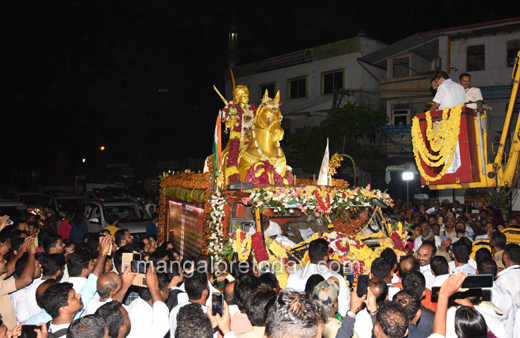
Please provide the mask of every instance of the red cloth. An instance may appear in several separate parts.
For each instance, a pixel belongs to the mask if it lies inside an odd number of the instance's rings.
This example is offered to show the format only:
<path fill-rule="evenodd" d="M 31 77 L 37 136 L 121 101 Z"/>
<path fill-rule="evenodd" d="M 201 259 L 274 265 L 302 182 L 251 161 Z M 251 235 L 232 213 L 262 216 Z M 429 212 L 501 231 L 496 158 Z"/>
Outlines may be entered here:
<path fill-rule="evenodd" d="M 63 238 L 61 239 L 68 239 L 70 235 L 71 230 L 71 226 L 65 218 L 61 223 L 60 228 L 58 234 L 59 235 Z"/>

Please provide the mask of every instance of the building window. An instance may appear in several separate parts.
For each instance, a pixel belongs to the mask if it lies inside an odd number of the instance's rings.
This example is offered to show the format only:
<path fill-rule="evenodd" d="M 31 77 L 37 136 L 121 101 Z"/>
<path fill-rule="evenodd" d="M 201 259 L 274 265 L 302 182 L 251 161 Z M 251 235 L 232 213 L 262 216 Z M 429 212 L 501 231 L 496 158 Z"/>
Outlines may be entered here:
<path fill-rule="evenodd" d="M 520 40 L 513 40 L 507 42 L 507 67 L 513 67 L 515 63 L 515 59 L 520 49 Z"/>
<path fill-rule="evenodd" d="M 274 98 L 276 93 L 276 82 L 271 83 L 265 84 L 260 85 L 259 96 L 259 100 L 260 102 L 263 98 L 266 90 L 268 91 L 268 94 L 269 98 Z"/>
<path fill-rule="evenodd" d="M 289 99 L 295 99 L 299 98 L 306 97 L 306 92 L 307 92 L 306 88 L 307 80 L 306 78 L 300 78 L 298 79 L 292 79 L 288 81 L 289 83 Z"/>
<path fill-rule="evenodd" d="M 408 104 L 394 104 L 396 105 L 392 105 L 392 121 L 393 125 L 407 125 L 408 123 L 408 117 L 410 113 L 410 105 Z"/>
<path fill-rule="evenodd" d="M 410 58 L 407 57 L 403 58 L 393 59 L 393 78 L 408 77 L 409 75 L 409 59 Z"/>
<path fill-rule="evenodd" d="M 484 70 L 485 68 L 485 46 L 483 45 L 479 45 L 477 46 L 469 46 L 467 49 L 467 71 L 475 71 Z"/>
<path fill-rule="evenodd" d="M 343 89 L 344 70 L 339 70 L 341 71 L 336 71 L 322 74 L 322 93 L 325 94 L 330 94 L 334 92 L 335 90 L 339 90 Z"/>

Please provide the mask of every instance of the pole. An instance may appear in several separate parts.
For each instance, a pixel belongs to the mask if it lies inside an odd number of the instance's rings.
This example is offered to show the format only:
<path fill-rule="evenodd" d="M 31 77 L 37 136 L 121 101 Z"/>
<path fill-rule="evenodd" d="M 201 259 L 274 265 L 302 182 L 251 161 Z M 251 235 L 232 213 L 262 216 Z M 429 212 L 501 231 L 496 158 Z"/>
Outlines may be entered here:
<path fill-rule="evenodd" d="M 410 210 L 409 201 L 409 181 L 407 181 L 407 210 Z"/>

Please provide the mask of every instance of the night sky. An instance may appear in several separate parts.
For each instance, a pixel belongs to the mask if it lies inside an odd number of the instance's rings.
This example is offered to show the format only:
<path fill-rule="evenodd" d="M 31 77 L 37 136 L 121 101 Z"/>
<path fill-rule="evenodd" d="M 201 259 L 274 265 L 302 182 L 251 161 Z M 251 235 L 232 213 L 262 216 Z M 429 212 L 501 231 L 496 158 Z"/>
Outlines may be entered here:
<path fill-rule="evenodd" d="M 215 117 L 222 104 L 212 88 L 213 83 L 223 92 L 228 32 L 234 16 L 238 27 L 239 47 L 242 64 L 355 36 L 361 28 L 371 37 L 390 44 L 415 33 L 520 16 L 520 9 L 509 2 L 486 3 L 459 1 L 419 1 L 415 0 L 387 1 L 254 1 L 87 0 L 57 1 L 2 1 L 3 48 L 1 105 L 2 109 L 2 167 L 0 183 L 5 183 L 14 171 L 33 169 L 54 169 L 57 150 L 67 155 L 70 169 L 80 164 L 82 158 L 103 163 L 129 162 L 136 166 L 158 158 L 204 157 L 210 153 Z M 100 145 L 106 146 L 106 151 L 98 155 Z"/>

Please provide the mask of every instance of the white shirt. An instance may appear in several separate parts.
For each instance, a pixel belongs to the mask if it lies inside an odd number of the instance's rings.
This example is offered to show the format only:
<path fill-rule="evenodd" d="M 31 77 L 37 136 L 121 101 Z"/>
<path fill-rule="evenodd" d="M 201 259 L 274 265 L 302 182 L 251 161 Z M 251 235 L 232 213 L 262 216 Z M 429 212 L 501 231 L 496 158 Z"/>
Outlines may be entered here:
<path fill-rule="evenodd" d="M 84 316 L 94 314 L 100 307 L 109 302 L 113 299 L 109 298 L 105 301 L 100 301 L 100 297 L 98 293 L 97 292 L 88 304 L 83 313 L 81 316 L 83 317 Z"/>
<path fill-rule="evenodd" d="M 26 293 L 26 287 L 9 294 L 9 297 L 14 310 L 16 318 L 18 323 L 24 323 L 30 318 L 29 311 L 27 306 Z"/>
<path fill-rule="evenodd" d="M 181 304 L 187 302 L 188 302 L 189 299 L 187 294 L 184 289 L 184 287 L 182 288 L 175 286 L 173 286 L 168 289 L 173 290 L 180 290 L 184 292 L 182 292 L 177 294 L 177 304 Z"/>
<path fill-rule="evenodd" d="M 439 110 L 443 110 L 445 108 L 455 107 L 459 105 L 464 105 L 466 98 L 466 94 L 465 90 L 463 86 L 455 82 L 450 79 L 446 79 L 438 88 L 435 96 L 433 101 L 440 104 Z"/>
<path fill-rule="evenodd" d="M 398 293 L 398 292 L 402 290 L 392 284 L 387 284 L 388 290 L 388 300 L 391 301 L 393 300 L 393 296 Z"/>
<path fill-rule="evenodd" d="M 356 315 L 356 319 L 354 325 L 354 331 L 359 337 L 360 338 L 372 338 L 372 334 L 373 324 L 372 319 L 366 308 L 357 313 Z"/>
<path fill-rule="evenodd" d="M 54 333 L 60 330 L 64 329 L 68 329 L 68 328 L 70 325 L 70 323 L 63 324 L 57 325 L 52 324 L 52 321 L 49 328 L 49 332 Z M 58 338 L 65 337 L 66 337 L 66 335 L 67 331 L 64 331 L 63 335 L 58 336 Z"/>
<path fill-rule="evenodd" d="M 434 287 L 441 287 L 445 280 L 447 280 L 451 274 L 450 272 L 449 274 L 447 274 L 436 276 L 434 282 L 430 285 L 430 289 Z"/>
<path fill-rule="evenodd" d="M 332 271 L 326 265 L 319 265 L 311 263 L 308 266 L 300 268 L 290 274 L 287 281 L 286 290 L 292 289 L 293 290 L 302 292 L 305 290 L 305 286 L 309 277 L 315 274 L 319 274 L 326 280 L 332 276 L 336 277 L 339 281 L 340 287 L 338 298 L 338 312 L 344 317 L 350 308 L 350 291 L 343 277 L 337 273 Z"/>
<path fill-rule="evenodd" d="M 435 278 L 435 277 L 431 271 L 431 267 L 429 263 L 428 265 L 422 266 L 420 268 L 420 272 L 424 275 L 426 284 L 426 288 L 432 289 L 431 288 L 431 284 L 434 282 Z"/>
<path fill-rule="evenodd" d="M 157 210 L 156 205 L 152 203 L 152 204 L 149 203 L 145 205 L 145 209 L 147 213 L 148 212 L 149 214 L 149 210 L 150 206 L 153 206 L 154 208 L 154 212 L 158 211 Z"/>
<path fill-rule="evenodd" d="M 169 329 L 168 309 L 165 303 L 160 301 L 154 302 L 152 307 L 138 296 L 127 308 L 131 323 L 131 330 L 127 338 L 158 337 L 164 337 Z"/>
<path fill-rule="evenodd" d="M 83 277 L 69 277 L 69 278 L 68 282 L 73 284 L 73 287 L 75 291 L 77 294 L 81 294 L 81 290 L 85 284 L 87 280 L 87 278 Z"/>
<path fill-rule="evenodd" d="M 507 290 L 511 294 L 514 299 L 520 291 L 520 265 L 514 265 L 500 272 L 496 281 L 495 280 L 495 284 Z M 514 304 L 515 311 L 519 308 L 518 304 Z"/>
<path fill-rule="evenodd" d="M 29 313 L 29 318 L 38 314 L 43 310 L 38 306 L 38 305 L 36 301 L 36 291 L 39 286 L 45 281 L 40 278 L 34 280 L 33 281 L 30 285 L 25 288 L 26 292 L 25 296 L 27 303 L 27 309 Z"/>
<path fill-rule="evenodd" d="M 520 307 L 515 313 L 515 320 L 516 318 L 514 325 L 514 331 L 513 338 L 520 338 Z"/>
<path fill-rule="evenodd" d="M 480 100 L 484 101 L 483 100 L 482 94 L 480 89 L 475 87 L 471 87 L 466 90 L 466 107 L 473 109 L 477 109 L 477 104 L 475 103 L 467 103 L 468 102 L 476 102 Z"/>
<path fill-rule="evenodd" d="M 277 224 L 277 223 L 270 220 L 269 221 L 269 227 L 268 229 L 264 231 L 264 235 L 271 237 L 269 236 L 281 235 L 282 233 L 280 225 Z"/>
<path fill-rule="evenodd" d="M 477 264 L 475 260 L 470 256 L 468 261 L 468 265 L 472 268 L 476 270 L 477 268 Z M 455 261 L 450 261 L 448 264 L 451 272 L 453 273 L 455 268 L 456 268 L 455 263 Z"/>
<path fill-rule="evenodd" d="M 491 302 L 500 309 L 503 313 L 503 315 L 499 316 L 499 320 L 503 323 L 506 333 L 507 338 L 513 338 L 514 322 L 515 322 L 514 311 L 514 305 L 510 293 L 506 290 L 498 285 L 494 284 L 492 288 L 487 289 L 491 291 Z"/>
<path fill-rule="evenodd" d="M 474 308 L 481 313 L 485 320 L 488 327 L 493 333 L 497 338 L 505 338 L 506 336 L 504 327 L 498 318 L 499 316 L 491 309 L 481 306 L 475 306 Z M 455 331 L 455 317 L 456 311 L 459 307 L 450 307 L 447 312 L 446 325 L 446 338 L 457 338 Z"/>

